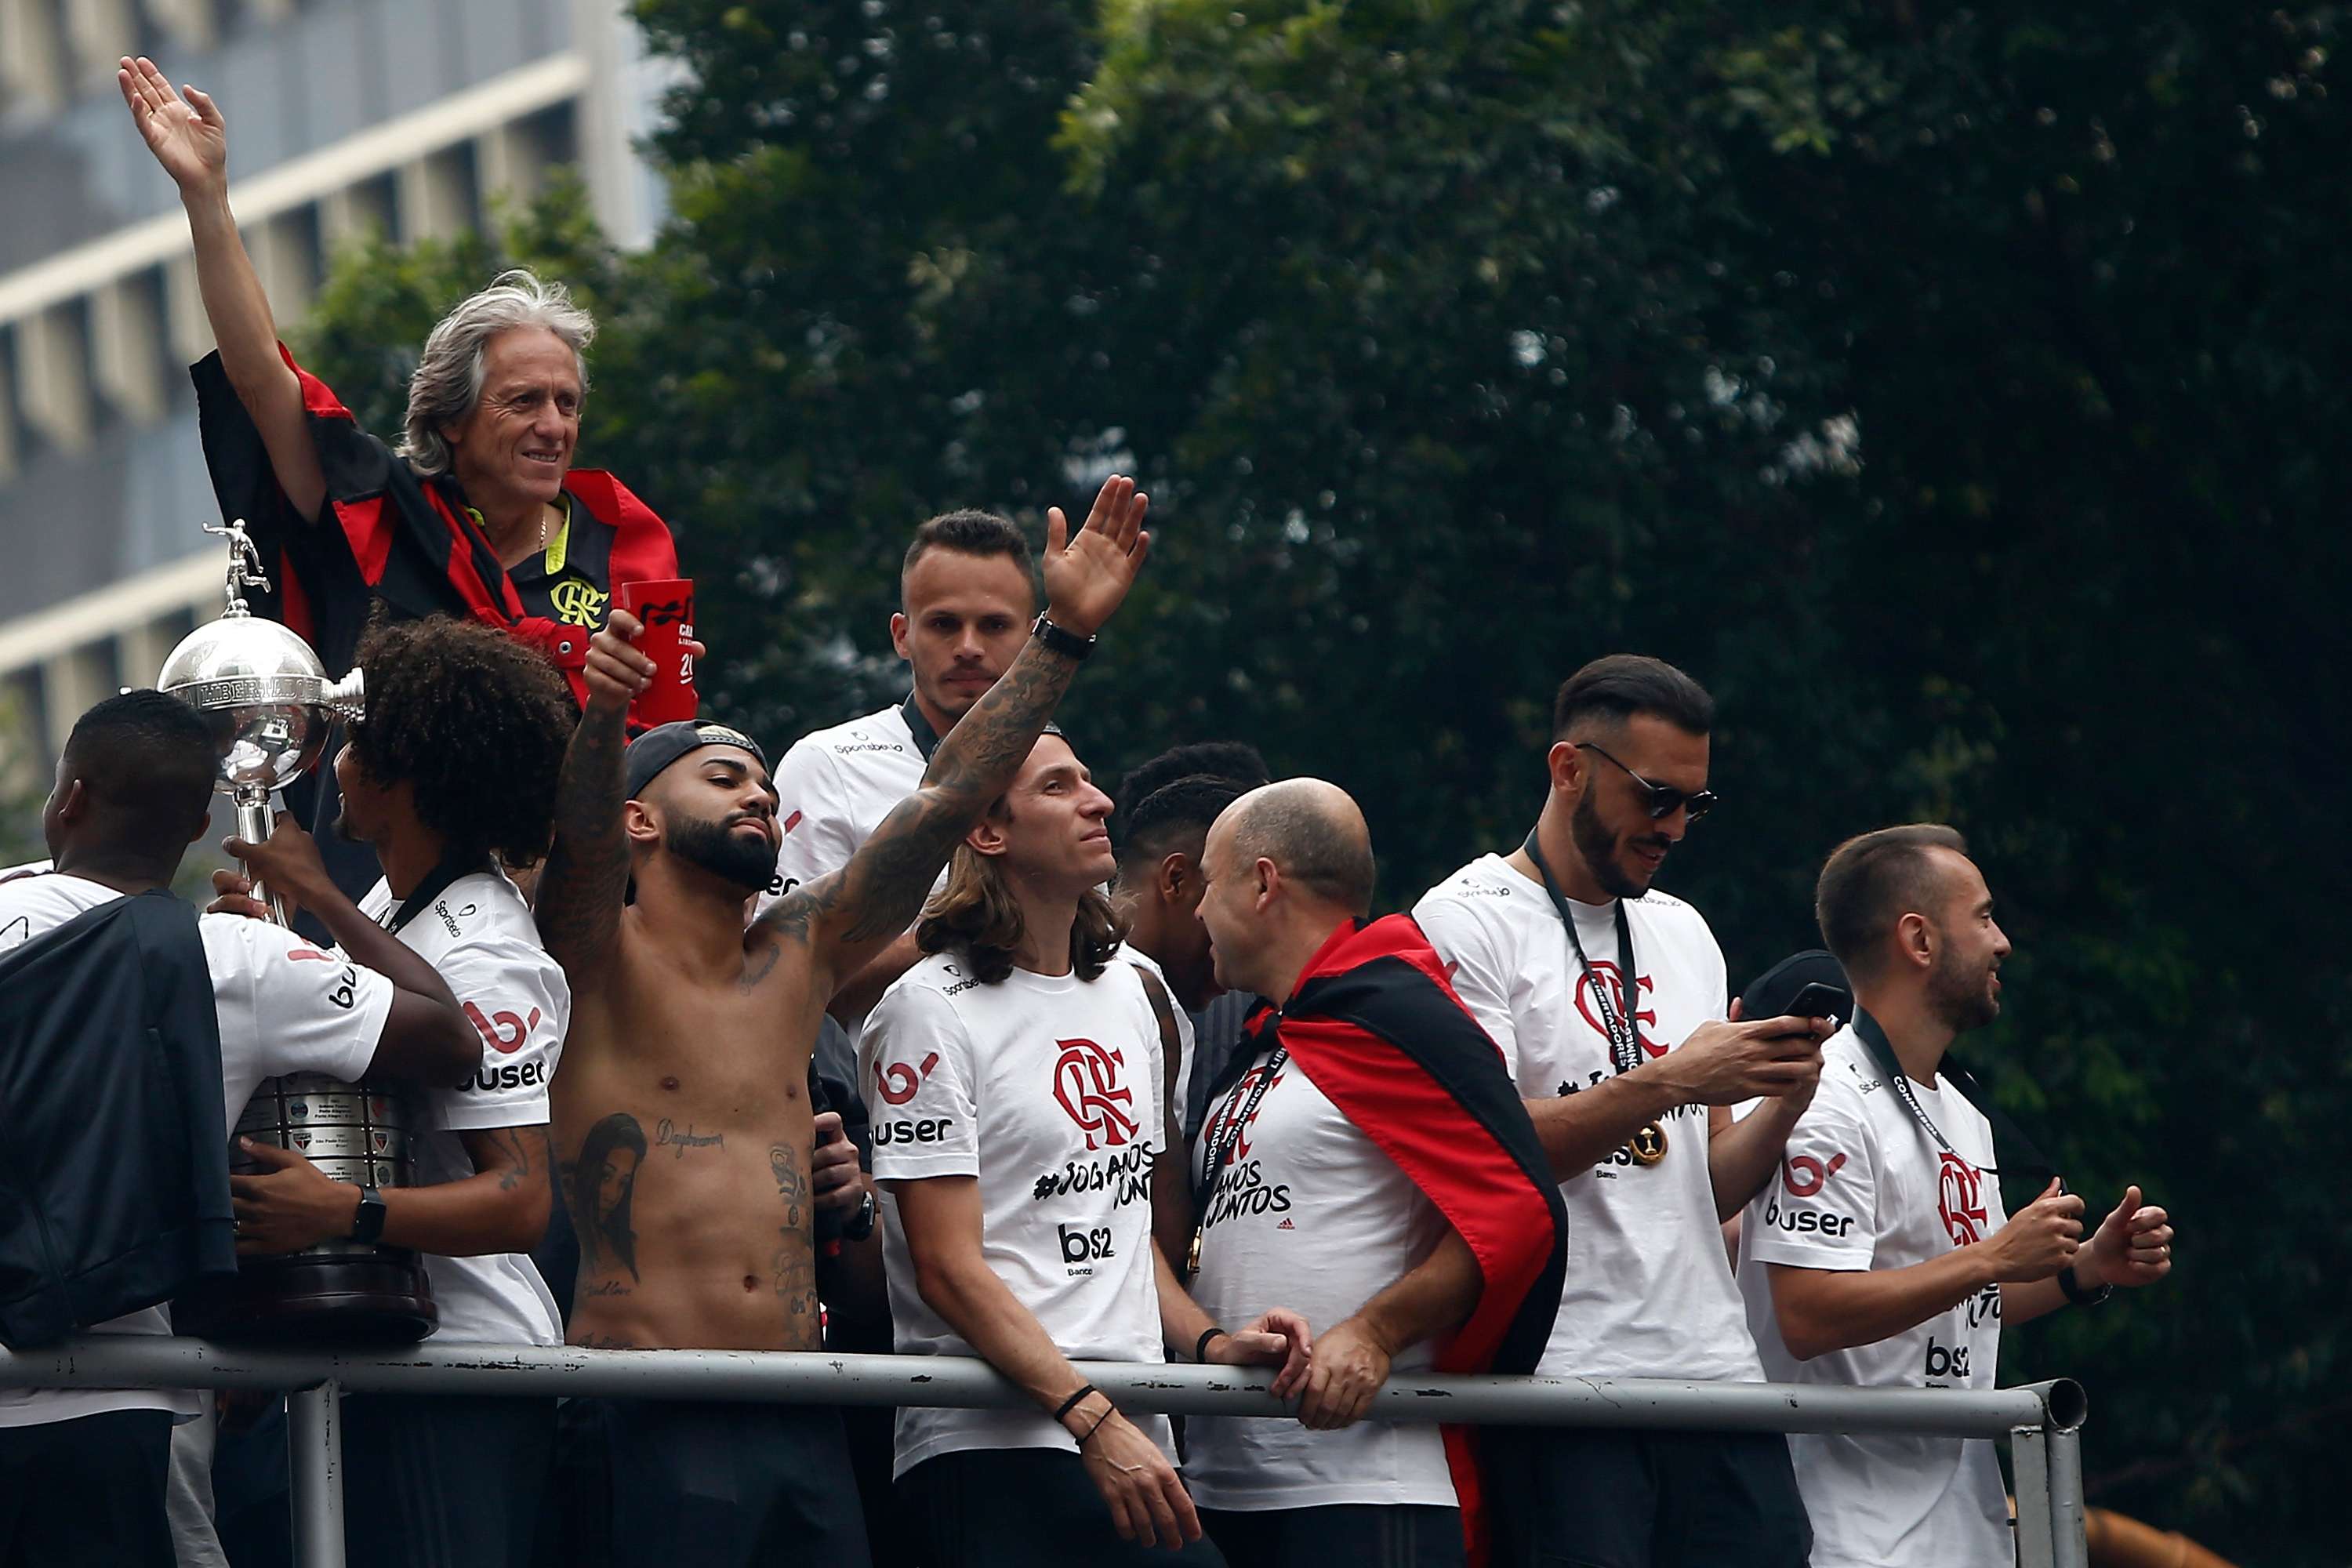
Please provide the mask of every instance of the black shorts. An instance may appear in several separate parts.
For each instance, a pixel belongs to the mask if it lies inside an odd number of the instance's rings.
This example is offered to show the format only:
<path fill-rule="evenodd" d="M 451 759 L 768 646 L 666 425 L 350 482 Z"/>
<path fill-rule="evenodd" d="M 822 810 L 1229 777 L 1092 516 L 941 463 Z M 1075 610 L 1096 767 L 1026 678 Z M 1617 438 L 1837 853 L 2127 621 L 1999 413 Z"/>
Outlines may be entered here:
<path fill-rule="evenodd" d="M 928 1459 L 900 1477 L 897 1491 L 924 1549 L 927 1568 L 1051 1568 L 1168 1565 L 1171 1568 L 1223 1568 L 1224 1560 L 1206 1536 L 1177 1551 L 1121 1541 L 1108 1509 L 1076 1454 L 1057 1448 L 967 1450 Z"/>
<path fill-rule="evenodd" d="M 1812 1542 L 1810 1523 L 1795 1482 L 1785 1437 L 1776 1434 L 1703 1433 L 1495 1426 L 1481 1433 L 1483 1480 L 1493 1522 L 1496 1568 L 1805 1568 Z"/>
<path fill-rule="evenodd" d="M 533 1537 L 554 1447 L 555 1401 L 551 1397 L 493 1397 L 434 1394 L 352 1394 L 341 1402 L 346 1555 L 351 1568 L 530 1568 Z"/>
<path fill-rule="evenodd" d="M 128 1568 L 172 1568 L 176 1559 L 165 1504 L 173 1415 L 169 1411 L 142 1409 L 107 1412 L 35 1426 L 0 1427 L 0 1564 L 119 1564 Z"/>
<path fill-rule="evenodd" d="M 820 1568 L 869 1568 L 867 1542 L 839 1414 L 834 1408 L 721 1402 L 600 1399 L 581 1401 L 601 1418 L 609 1463 L 613 1563 L 704 1568 L 770 1568 L 805 1563 Z"/>
<path fill-rule="evenodd" d="M 1459 1509 L 1444 1505 L 1327 1505 L 1273 1510 L 1201 1510 L 1204 1530 L 1234 1568 L 1465 1568 L 1466 1548 Z"/>

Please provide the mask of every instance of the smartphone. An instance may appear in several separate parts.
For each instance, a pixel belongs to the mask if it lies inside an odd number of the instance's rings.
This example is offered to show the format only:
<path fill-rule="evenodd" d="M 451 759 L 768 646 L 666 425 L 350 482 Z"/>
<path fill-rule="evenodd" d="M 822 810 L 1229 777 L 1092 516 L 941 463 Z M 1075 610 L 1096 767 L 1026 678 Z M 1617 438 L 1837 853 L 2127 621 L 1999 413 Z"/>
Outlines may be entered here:
<path fill-rule="evenodd" d="M 1786 1015 L 1812 1018 L 1834 1018 L 1843 1022 L 1851 1017 L 1854 1006 L 1850 994 L 1837 987 L 1820 982 L 1812 982 L 1801 987 L 1786 1009 Z"/>
<path fill-rule="evenodd" d="M 655 661 L 656 672 L 651 684 L 635 700 L 632 714 L 638 722 L 649 726 L 696 718 L 699 700 L 694 684 L 693 653 L 684 645 L 694 637 L 694 597 L 691 579 L 627 581 L 616 585 L 615 605 L 638 617 L 645 626 L 635 646 Z"/>

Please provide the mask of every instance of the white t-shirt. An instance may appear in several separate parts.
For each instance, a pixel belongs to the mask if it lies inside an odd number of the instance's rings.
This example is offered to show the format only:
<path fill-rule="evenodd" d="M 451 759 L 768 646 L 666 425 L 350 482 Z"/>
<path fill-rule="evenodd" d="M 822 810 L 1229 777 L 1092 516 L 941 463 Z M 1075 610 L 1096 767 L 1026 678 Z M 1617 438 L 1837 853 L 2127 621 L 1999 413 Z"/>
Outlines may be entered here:
<path fill-rule="evenodd" d="M 225 1142 L 256 1088 L 267 1077 L 306 1070 L 357 1079 L 372 1061 L 391 1006 L 394 986 L 382 976 L 313 948 L 294 931 L 241 916 L 207 914 L 198 923 L 215 992 L 223 1071 Z M 80 878 L 50 873 L 0 883 L 0 951 L 5 951 L 122 895 L 112 889 Z M 196 1392 L 182 1390 L 0 1389 L 0 1427 L 41 1425 L 113 1410 L 165 1409 L 188 1419 L 200 1409 Z M 91 1332 L 169 1334 L 169 1315 L 160 1305 L 94 1326 Z"/>
<path fill-rule="evenodd" d="M 1151 1161 L 1163 1145 L 1161 1055 L 1157 1024 L 1134 968 L 1115 959 L 1093 983 L 1017 971 L 992 986 L 968 977 L 951 955 L 922 960 L 888 989 L 869 1016 L 859 1042 L 859 1076 L 874 1134 L 873 1175 L 884 1184 L 885 1258 L 898 1352 L 975 1357 L 978 1353 L 919 1298 L 891 1182 L 976 1175 L 982 1207 L 984 1259 L 1069 1359 L 1163 1362 L 1150 1226 Z M 1076 1448 L 1066 1430 L 1042 1410 L 971 1411 L 904 1407 L 897 1418 L 893 1479 L 935 1455 L 979 1448 Z M 1130 1416 L 1173 1459 L 1171 1431 L 1164 1416 Z"/>
<path fill-rule="evenodd" d="M 1560 1185 L 1573 1240 L 1559 1310 L 1539 1372 L 1550 1375 L 1671 1377 L 1696 1381 L 1760 1381 L 1760 1367 L 1723 1247 L 1710 1177 L 1706 1107 L 1683 1106 L 1659 1120 L 1668 1143 L 1662 1162 L 1643 1167 L 1622 1148 Z M 1568 1096 L 1615 1074 L 1602 1016 L 1543 885 L 1488 854 L 1428 892 L 1412 912 L 1445 963 L 1460 997 L 1503 1051 L 1523 1099 Z M 1638 974 L 1637 1034 L 1647 1059 L 1663 1056 L 1703 1023 L 1725 1016 L 1726 963 L 1704 919 L 1686 903 L 1655 891 L 1626 904 Z M 1624 1005 L 1612 905 L 1570 904 L 1584 950 L 1613 1007 Z"/>
<path fill-rule="evenodd" d="M 1183 1096 L 1187 1091 L 1197 1058 L 1195 1026 L 1192 1017 L 1176 1000 L 1162 968 L 1151 956 L 1130 945 L 1122 945 L 1111 962 L 1127 962 L 1150 972 L 1165 992 L 1175 1026 L 1179 1055 L 1173 1083 L 1175 1087 L 1175 1109 L 1181 1115 Z"/>
<path fill-rule="evenodd" d="M 457 1087 L 423 1094 L 421 1124 L 412 1141 L 416 1184 L 425 1186 L 466 1179 L 476 1173 L 458 1133 L 497 1128 L 541 1126 L 551 1120 L 548 1085 L 560 1057 L 570 1010 L 570 990 L 559 965 L 545 951 L 526 900 L 505 874 L 492 868 L 459 878 L 397 932 L 401 942 L 432 963 L 484 1039 L 483 1060 L 472 1078 Z M 555 1345 L 563 1340 L 556 1303 L 530 1258 L 520 1253 L 454 1258 L 423 1254 L 439 1317 L 435 1337 L 442 1342 Z M 362 912 L 388 929 L 400 904 L 382 879 L 361 904 Z"/>
<path fill-rule="evenodd" d="M 1838 1385 L 1992 1389 L 1996 1384 L 2001 1302 L 1997 1284 L 1920 1324 L 1874 1343 L 1797 1361 L 1787 1352 L 1773 1313 L 1768 1263 L 1840 1271 L 1898 1268 L 1927 1261 L 1996 1232 L 2005 1222 L 1989 1121 L 1939 1074 L 1934 1089 L 1912 1086 L 1922 1108 L 1958 1154 L 1933 1144 L 1850 1026 L 1825 1042 L 1821 1088 L 1790 1135 L 1780 1173 L 1745 1212 L 1739 1278 L 1765 1366 L 1772 1381 Z M 2003 1484 L 1991 1440 L 1919 1436 L 1791 1435 L 1791 1458 L 1815 1532 L 1812 1568 L 1990 1568 L 2015 1561 Z"/>
<path fill-rule="evenodd" d="M 1239 1326 L 1277 1304 L 1297 1310 L 1318 1331 L 1345 1320 L 1420 1262 L 1443 1237 L 1447 1222 L 1414 1183 L 1323 1093 L 1294 1059 L 1274 1076 L 1227 1155 L 1206 1205 L 1196 1299 L 1221 1325 Z M 1436 1425 L 1366 1420 L 1339 1431 L 1312 1431 L 1294 1420 L 1196 1415 L 1187 1419 L 1185 1479 L 1199 1506 L 1248 1511 L 1349 1504 L 1456 1505 L 1456 1496 Z M 1258 1052 L 1238 1083 L 1214 1098 L 1188 1163 L 1195 1192 L 1211 1152 L 1221 1147 L 1263 1077 L 1271 1053 Z M 1428 1367 L 1435 1350 L 1425 1341 L 1394 1358 L 1399 1373 Z"/>
<path fill-rule="evenodd" d="M 774 878 L 755 906 L 755 919 L 794 887 L 838 870 L 868 838 L 892 809 L 920 787 L 927 763 L 898 703 L 871 714 L 803 736 L 791 747 L 774 772 L 782 839 Z"/>

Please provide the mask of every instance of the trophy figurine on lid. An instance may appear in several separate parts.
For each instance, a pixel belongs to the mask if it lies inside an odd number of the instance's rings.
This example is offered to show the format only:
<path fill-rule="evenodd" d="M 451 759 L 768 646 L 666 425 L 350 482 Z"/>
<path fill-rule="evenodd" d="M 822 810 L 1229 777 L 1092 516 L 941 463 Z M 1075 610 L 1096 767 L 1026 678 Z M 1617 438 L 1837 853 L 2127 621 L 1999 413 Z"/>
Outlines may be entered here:
<path fill-rule="evenodd" d="M 265 842 L 273 831 L 271 795 L 318 763 L 336 719 L 359 717 L 363 693 L 360 671 L 330 681 L 318 654 L 290 628 L 250 614 L 245 590 L 270 586 L 242 521 L 205 529 L 230 541 L 225 615 L 188 635 L 167 658 L 155 684 L 197 709 L 211 725 L 221 766 L 215 787 L 235 800 L 238 837 L 250 843 Z M 209 1337 L 340 1342 L 417 1340 L 438 1321 L 422 1261 L 409 1249 L 352 1241 L 331 1241 L 284 1257 L 241 1257 L 236 1277 L 180 1300 L 174 1312 L 182 1331 Z M 267 1079 L 236 1121 L 236 1135 L 303 1152 L 330 1178 L 381 1188 L 412 1184 L 406 1106 L 386 1089 L 341 1082 L 318 1073 Z M 254 892 L 281 925 L 289 922 L 284 900 L 257 883 Z M 260 1171 L 231 1147 L 231 1169 L 242 1174 Z"/>

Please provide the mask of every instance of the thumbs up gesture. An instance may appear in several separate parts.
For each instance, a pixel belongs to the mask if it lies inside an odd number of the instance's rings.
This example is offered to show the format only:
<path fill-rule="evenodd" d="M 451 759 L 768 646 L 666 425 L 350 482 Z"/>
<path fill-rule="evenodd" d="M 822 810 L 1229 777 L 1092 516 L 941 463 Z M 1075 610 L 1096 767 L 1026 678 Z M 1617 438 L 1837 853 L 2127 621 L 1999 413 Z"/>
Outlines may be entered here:
<path fill-rule="evenodd" d="M 2123 1289 L 2147 1285 L 2163 1278 L 2171 1268 L 2171 1244 L 2175 1234 L 2164 1208 L 2144 1205 L 2140 1187 L 2129 1186 L 2116 1207 L 2103 1220 L 2076 1259 L 2076 1279 L 2088 1288 L 2105 1284 Z"/>

